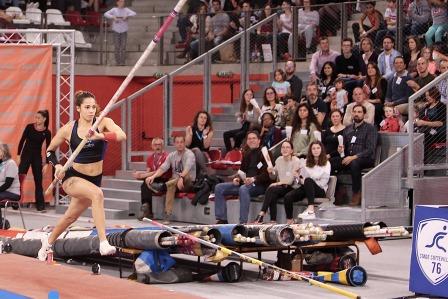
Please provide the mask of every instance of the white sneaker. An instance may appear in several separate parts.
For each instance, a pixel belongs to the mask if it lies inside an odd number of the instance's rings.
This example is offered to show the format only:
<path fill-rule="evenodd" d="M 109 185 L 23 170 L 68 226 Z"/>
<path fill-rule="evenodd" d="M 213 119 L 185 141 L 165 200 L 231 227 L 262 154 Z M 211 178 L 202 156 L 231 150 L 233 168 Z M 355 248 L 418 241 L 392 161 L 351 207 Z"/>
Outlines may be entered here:
<path fill-rule="evenodd" d="M 111 246 L 107 240 L 105 240 L 100 242 L 99 250 L 101 255 L 103 256 L 108 255 L 112 255 L 116 253 L 116 247 L 112 246 Z"/>
<path fill-rule="evenodd" d="M 305 211 L 299 214 L 298 217 L 299 218 L 303 219 L 304 220 L 311 220 L 316 218 L 316 216 L 314 212 L 311 212 L 311 213 L 307 210 L 305 210 Z"/>
<path fill-rule="evenodd" d="M 49 236 L 47 235 L 43 237 L 42 236 L 41 243 L 42 241 L 42 246 L 38 252 L 38 254 L 37 258 L 41 261 L 46 261 L 48 251 L 52 249 L 52 245 L 49 244 L 48 239 Z"/>

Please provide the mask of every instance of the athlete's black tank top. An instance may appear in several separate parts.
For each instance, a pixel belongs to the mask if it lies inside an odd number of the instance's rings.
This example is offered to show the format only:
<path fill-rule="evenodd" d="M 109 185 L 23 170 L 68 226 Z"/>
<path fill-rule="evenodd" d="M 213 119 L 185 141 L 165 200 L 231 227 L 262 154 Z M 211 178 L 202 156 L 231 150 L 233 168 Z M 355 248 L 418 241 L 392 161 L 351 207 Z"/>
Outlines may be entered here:
<path fill-rule="evenodd" d="M 107 147 L 107 143 L 103 140 L 89 140 L 84 146 L 74 161 L 75 163 L 85 164 L 97 162 L 103 160 L 105 151 Z M 77 131 L 78 125 L 78 121 L 76 120 L 73 126 L 71 135 L 70 140 L 70 147 L 73 152 L 81 142 L 83 140 L 78 136 Z M 95 117 L 93 121 L 95 123 Z"/>

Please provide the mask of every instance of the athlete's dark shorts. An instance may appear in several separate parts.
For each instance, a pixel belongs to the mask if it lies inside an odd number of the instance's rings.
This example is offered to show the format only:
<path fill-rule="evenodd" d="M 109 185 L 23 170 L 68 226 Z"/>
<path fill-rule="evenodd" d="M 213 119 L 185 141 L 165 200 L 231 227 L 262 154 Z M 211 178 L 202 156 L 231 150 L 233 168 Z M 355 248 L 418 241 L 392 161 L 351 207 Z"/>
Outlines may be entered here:
<path fill-rule="evenodd" d="M 71 177 L 79 177 L 84 179 L 90 182 L 99 187 L 101 186 L 102 178 L 102 174 L 95 176 L 91 176 L 83 174 L 79 172 L 72 168 L 70 168 L 66 171 L 65 176 L 62 181 L 62 183 L 66 180 Z"/>

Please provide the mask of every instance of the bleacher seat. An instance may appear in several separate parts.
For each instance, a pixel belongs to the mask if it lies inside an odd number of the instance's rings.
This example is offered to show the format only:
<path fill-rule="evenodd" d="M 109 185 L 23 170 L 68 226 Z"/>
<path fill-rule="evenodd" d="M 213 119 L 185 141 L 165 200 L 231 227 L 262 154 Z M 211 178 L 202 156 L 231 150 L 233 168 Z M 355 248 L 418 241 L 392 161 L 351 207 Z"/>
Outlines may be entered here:
<path fill-rule="evenodd" d="M 82 32 L 78 30 L 76 30 L 75 33 L 75 47 L 80 48 L 91 48 L 92 46 L 92 44 L 91 43 L 87 43 L 85 40 Z"/>
<path fill-rule="evenodd" d="M 32 24 L 36 24 L 40 25 L 42 22 L 42 12 L 39 8 L 29 7 L 26 11 L 26 17 Z"/>
<path fill-rule="evenodd" d="M 47 19 L 47 23 L 48 25 L 65 26 L 69 26 L 71 25 L 70 22 L 65 20 L 60 10 L 56 9 L 47 9 L 46 12 Z"/>
<path fill-rule="evenodd" d="M 6 9 L 5 13 L 10 16 L 13 17 L 13 21 L 12 19 L 13 24 L 22 24 L 26 25 L 31 24 L 31 21 L 30 20 L 25 18 L 22 11 L 19 7 L 15 7 L 11 6 Z"/>
<path fill-rule="evenodd" d="M 326 197 L 320 198 L 315 198 L 315 203 L 320 204 L 318 208 L 326 208 L 334 206 L 335 198 L 335 193 L 337 181 L 337 177 L 335 176 L 330 176 L 329 182 L 328 183 L 328 187 L 326 193 Z"/>

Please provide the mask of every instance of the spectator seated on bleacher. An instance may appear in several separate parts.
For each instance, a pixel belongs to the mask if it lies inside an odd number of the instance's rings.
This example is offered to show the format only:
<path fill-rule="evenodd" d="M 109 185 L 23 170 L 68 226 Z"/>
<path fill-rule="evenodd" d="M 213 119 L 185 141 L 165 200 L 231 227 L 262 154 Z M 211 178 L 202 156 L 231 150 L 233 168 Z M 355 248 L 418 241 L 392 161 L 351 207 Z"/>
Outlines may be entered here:
<path fill-rule="evenodd" d="M 192 126 L 188 126 L 186 129 L 185 143 L 188 149 L 189 149 L 194 153 L 197 165 L 199 169 L 201 175 L 205 175 L 207 173 L 207 169 L 206 164 L 209 160 L 207 152 L 209 151 L 214 132 L 212 127 L 212 123 L 210 115 L 207 111 L 199 111 L 196 115 L 193 122 Z"/>
<path fill-rule="evenodd" d="M 11 23 L 13 19 L 14 18 L 5 13 L 5 11 L 1 10 L 0 11 L 0 26 L 2 27 L 8 24 L 9 23 Z"/>
<path fill-rule="evenodd" d="M 261 118 L 262 123 L 261 124 L 260 134 L 261 142 L 262 146 L 266 146 L 268 150 L 269 149 L 274 146 L 282 140 L 282 134 L 281 129 L 275 126 L 274 121 L 275 123 L 275 118 L 273 114 L 269 111 L 264 113 L 263 114 Z"/>
<path fill-rule="evenodd" d="M 300 103 L 293 118 L 292 126 L 291 141 L 293 145 L 295 155 L 302 158 L 306 156 L 308 152 L 308 148 L 310 143 L 316 140 L 316 136 L 315 132 L 319 130 L 320 126 L 315 116 L 310 107 L 307 103 Z"/>
<path fill-rule="evenodd" d="M 274 22 L 270 21 L 258 27 L 256 33 L 257 31 L 256 42 L 256 51 L 262 55 L 263 55 L 262 45 L 266 44 L 270 45 L 272 50 L 273 36 L 273 23 Z M 269 3 L 264 6 L 262 13 L 261 11 L 260 21 L 268 17 L 272 14 L 272 8 L 270 4 Z M 263 56 L 263 60 L 265 60 L 265 57 Z"/>
<path fill-rule="evenodd" d="M 334 90 L 335 88 L 335 96 L 336 96 L 334 100 L 331 100 L 330 105 L 331 108 L 340 110 L 343 114 L 344 113 L 346 105 L 348 104 L 348 93 L 346 89 L 345 88 L 345 81 L 341 78 L 337 78 L 334 83 L 335 85 Z"/>
<path fill-rule="evenodd" d="M 282 121 L 280 126 L 281 128 L 285 128 L 287 126 L 292 126 L 293 119 L 297 109 L 297 103 L 294 99 L 293 97 L 287 97 L 286 103 L 283 107 Z"/>
<path fill-rule="evenodd" d="M 388 80 L 394 76 L 395 70 L 394 62 L 396 57 L 402 55 L 398 51 L 394 49 L 395 41 L 393 37 L 386 35 L 383 40 L 383 51 L 379 54 L 378 59 L 378 67 L 382 76 Z"/>
<path fill-rule="evenodd" d="M 328 128 L 329 124 L 328 115 L 328 108 L 324 101 L 319 97 L 319 93 L 317 84 L 313 82 L 309 82 L 306 89 L 306 98 L 305 100 L 310 107 L 312 112 L 315 116 L 317 120 L 320 127 L 324 128 Z"/>
<path fill-rule="evenodd" d="M 365 118 L 362 120 L 369 124 L 373 125 L 375 117 L 375 109 L 374 105 L 369 102 L 366 98 L 366 96 L 362 88 L 356 87 L 353 92 L 353 102 L 348 105 L 344 117 L 343 123 L 346 127 L 352 124 L 354 120 L 353 109 L 356 105 L 360 105 L 364 107 L 366 112 L 364 112 L 363 117 Z"/>
<path fill-rule="evenodd" d="M 363 85 L 363 90 L 367 97 L 367 101 L 374 105 L 375 109 L 375 113 L 374 122 L 376 127 L 379 127 L 380 122 L 382 121 L 383 111 L 383 107 L 386 95 L 387 89 L 387 80 L 381 76 L 378 67 L 376 63 L 370 62 L 367 66 L 367 75 L 365 78 Z"/>
<path fill-rule="evenodd" d="M 298 31 L 300 39 L 303 34 L 305 37 L 305 46 L 306 54 L 312 54 L 311 49 L 313 40 L 316 36 L 316 31 L 319 25 L 319 15 L 318 11 L 311 9 L 311 0 L 303 0 L 303 8 L 298 9 Z M 288 40 L 288 46 L 291 53 L 293 46 L 293 37 L 290 33 Z"/>
<path fill-rule="evenodd" d="M 445 152 L 446 142 L 446 105 L 440 102 L 440 94 L 437 88 L 433 87 L 425 93 L 426 101 L 426 106 L 415 121 L 415 126 L 418 127 L 418 131 L 425 134 L 424 141 L 425 151 L 424 149 L 425 157 L 425 164 L 436 163 L 432 160 L 437 158 L 436 150 L 439 146 L 443 151 L 443 156 Z"/>
<path fill-rule="evenodd" d="M 330 100 L 330 90 L 335 88 L 334 87 L 334 83 L 337 77 L 335 64 L 332 62 L 326 62 L 323 66 L 318 79 L 318 88 L 320 92 L 320 96 L 323 101 L 329 106 Z"/>
<path fill-rule="evenodd" d="M 361 78 L 360 59 L 358 54 L 354 53 L 353 48 L 353 40 L 350 38 L 346 38 L 342 40 L 341 45 L 342 51 L 341 55 L 337 56 L 335 60 L 336 70 L 337 77 L 345 81 L 344 82 L 345 88 L 350 96 L 354 88 L 359 85 L 359 81 Z"/>
<path fill-rule="evenodd" d="M 447 79 L 441 81 L 437 86 L 438 89 L 441 95 L 441 97 L 440 101 L 444 104 L 448 104 L 448 78 L 445 78 Z M 443 60 L 440 61 L 439 68 L 440 72 L 443 73 L 447 71 L 448 71 L 448 60 L 443 59 Z"/>
<path fill-rule="evenodd" d="M 320 49 L 315 52 L 312 56 L 309 68 L 310 72 L 310 78 L 311 82 L 316 82 L 323 66 L 326 62 L 330 61 L 334 63 L 336 59 L 336 57 L 340 55 L 340 53 L 331 49 L 330 49 L 328 37 L 324 36 L 320 38 L 319 45 Z"/>
<path fill-rule="evenodd" d="M 189 31 L 184 42 L 186 46 L 183 53 L 177 57 L 179 58 L 183 58 L 189 50 L 190 55 L 189 59 L 195 59 L 199 54 L 199 45 L 200 17 L 205 16 L 205 25 L 204 34 L 206 39 L 206 43 L 205 43 L 207 51 L 211 46 L 211 41 L 206 38 L 210 37 L 211 22 L 211 18 L 209 15 L 205 15 L 207 11 L 207 6 L 203 2 L 198 8 L 197 12 L 190 17 L 189 20 L 191 27 L 189 27 Z"/>
<path fill-rule="evenodd" d="M 291 93 L 291 95 L 295 101 L 300 102 L 302 93 L 303 83 L 301 79 L 296 75 L 295 76 L 296 68 L 296 64 L 294 60 L 286 60 L 284 69 L 286 76 L 286 81 L 290 83 Z"/>
<path fill-rule="evenodd" d="M 323 6 L 319 10 L 319 16 L 320 20 L 326 20 L 320 22 L 320 31 L 321 35 L 330 36 L 337 36 L 337 30 L 341 27 L 340 6 L 341 8 L 339 1 L 316 0 L 314 4 L 321 5 Z"/>
<path fill-rule="evenodd" d="M 417 60 L 417 70 L 418 76 L 407 81 L 407 85 L 412 89 L 413 93 L 417 92 L 418 90 L 431 82 L 431 81 L 435 79 L 435 76 L 429 73 L 428 68 L 428 62 L 425 58 L 421 57 Z M 419 99 L 416 99 L 415 104 L 419 106 L 424 106 L 424 97 L 420 97 Z M 405 108 L 402 112 L 402 113 L 407 115 L 407 111 L 406 107 L 402 107 Z"/>
<path fill-rule="evenodd" d="M 436 74 L 437 70 L 437 65 L 433 58 L 433 48 L 431 47 L 423 47 L 422 50 L 422 55 L 420 55 L 428 61 L 428 72 L 433 75 Z"/>
<path fill-rule="evenodd" d="M 278 100 L 284 103 L 285 99 L 287 96 L 291 95 L 291 88 L 290 83 L 286 80 L 286 76 L 285 72 L 281 69 L 278 69 L 274 71 L 274 81 L 273 81 L 271 86 L 275 89 L 277 96 Z"/>
<path fill-rule="evenodd" d="M 441 42 L 444 35 L 448 30 L 448 5 L 446 1 L 440 0 L 427 0 L 430 6 L 431 12 L 432 24 L 429 28 L 425 35 L 426 46 L 429 47 L 435 42 Z"/>
<path fill-rule="evenodd" d="M 277 212 L 277 201 L 289 192 L 293 190 L 294 179 L 294 175 L 299 170 L 300 164 L 300 160 L 292 154 L 294 154 L 292 143 L 289 141 L 284 141 L 281 145 L 281 156 L 276 159 L 274 168 L 266 168 L 272 180 L 276 182 L 271 183 L 265 193 L 263 204 L 261 210 L 254 221 L 254 222 L 259 224 L 263 223 L 264 216 L 269 208 L 270 212 L 270 218 L 271 222 L 276 222 Z"/>
<path fill-rule="evenodd" d="M 165 172 L 162 176 L 155 178 L 153 182 L 149 184 L 149 179 L 160 167 L 165 161 L 168 155 L 168 154 L 164 149 L 164 143 L 163 139 L 159 137 L 155 137 L 152 141 L 151 146 L 153 152 L 148 157 L 146 163 L 147 168 L 146 171 L 137 171 L 133 173 L 133 177 L 140 180 L 143 180 L 141 187 L 141 211 L 138 217 L 139 221 L 146 217 L 147 218 L 153 218 L 152 207 L 152 195 L 166 192 L 166 187 L 165 183 L 171 178 L 171 171 Z"/>
<path fill-rule="evenodd" d="M 400 132 L 401 130 L 400 120 L 399 119 L 396 115 L 395 110 L 393 104 L 384 104 L 384 114 L 385 116 L 383 120 L 380 124 L 380 132 Z"/>
<path fill-rule="evenodd" d="M 283 106 L 279 101 L 276 90 L 272 87 L 269 87 L 265 89 L 263 99 L 263 105 L 261 108 L 261 115 L 266 112 L 270 112 L 274 115 L 275 119 L 275 126 L 280 127 L 280 126 L 282 122 Z M 261 116 L 260 117 L 260 124 L 261 122 Z"/>
<path fill-rule="evenodd" d="M 283 12 L 280 16 L 278 22 L 278 32 L 279 32 L 277 37 L 278 41 L 278 45 L 277 56 L 285 59 L 286 60 L 291 57 L 288 50 L 288 41 L 289 37 L 292 33 L 293 19 L 292 15 L 291 0 L 283 0 L 281 7 Z"/>
<path fill-rule="evenodd" d="M 355 206 L 360 205 L 361 201 L 361 179 L 362 181 L 361 171 L 366 168 L 373 167 L 375 162 L 375 152 L 377 144 L 378 132 L 374 126 L 364 121 L 366 109 L 363 105 L 357 104 L 352 107 L 352 113 L 354 122 L 345 128 L 343 132 L 344 142 L 343 146 L 338 147 L 338 152 L 344 152 L 345 156 L 342 161 L 343 169 L 347 170 L 350 173 L 352 181 L 352 188 L 353 194 L 350 205 Z"/>
<path fill-rule="evenodd" d="M 294 223 L 293 216 L 293 202 L 302 200 L 306 197 L 308 201 L 308 205 L 306 209 L 297 216 L 303 220 L 308 220 L 316 218 L 314 210 L 314 200 L 318 197 L 325 197 L 330 176 L 331 166 L 326 154 L 323 144 L 319 141 L 315 141 L 310 144 L 305 165 L 300 168 L 298 176 L 300 187 L 289 192 L 284 196 L 284 202 L 287 224 L 291 224 Z"/>
<path fill-rule="evenodd" d="M 355 43 L 359 43 L 361 38 L 368 37 L 374 42 L 376 38 L 377 31 L 382 28 L 384 19 L 383 20 L 383 15 L 379 11 L 375 9 L 376 1 L 366 2 L 365 9 L 360 18 L 358 22 L 352 24 L 352 26 Z"/>
<path fill-rule="evenodd" d="M 174 139 L 174 143 L 176 151 L 170 153 L 163 164 L 160 166 L 154 174 L 147 178 L 147 183 L 152 184 L 156 178 L 161 176 L 171 168 L 172 173 L 172 177 L 166 184 L 167 189 L 166 193 L 164 223 L 169 223 L 172 217 L 173 205 L 176 191 L 188 192 L 192 190 L 193 185 L 196 179 L 196 164 L 194 152 L 186 148 L 185 140 L 185 136 L 176 136 Z"/>
<path fill-rule="evenodd" d="M 407 111 L 409 97 L 412 93 L 412 89 L 408 86 L 407 82 L 411 79 L 408 74 L 406 70 L 406 66 L 403 57 L 399 56 L 394 59 L 394 68 L 396 72 L 393 77 L 388 80 L 387 91 L 385 101 L 385 103 L 392 103 L 396 108 L 400 114 L 402 114 Z"/>
<path fill-rule="evenodd" d="M 211 19 L 211 29 L 210 33 L 213 37 L 214 46 L 217 46 L 231 36 L 230 31 L 230 18 L 228 14 L 222 10 L 220 0 L 212 0 L 212 7 L 215 13 L 215 14 Z"/>
<path fill-rule="evenodd" d="M 384 36 L 388 35 L 395 36 L 396 36 L 397 25 L 396 20 L 397 22 L 397 7 L 396 0 L 387 0 L 387 4 L 386 9 L 384 15 L 384 19 L 386 26 L 386 28 L 378 30 L 375 40 L 375 47 L 378 48 L 381 46 Z"/>
<path fill-rule="evenodd" d="M 429 24 L 431 20 L 431 11 L 429 6 L 427 0 L 415 0 L 410 3 L 407 14 L 406 23 L 404 30 L 405 35 L 409 35 L 418 36 L 423 34 L 427 31 Z"/>
<path fill-rule="evenodd" d="M 247 144 L 244 151 L 240 170 L 237 175 L 233 178 L 232 182 L 225 183 L 221 183 L 215 186 L 215 212 L 216 222 L 219 224 L 227 223 L 227 217 L 226 196 L 235 195 L 239 195 L 240 205 L 239 223 L 248 223 L 248 217 L 251 197 L 263 194 L 271 182 L 267 170 L 267 164 L 261 151 L 261 142 L 259 133 L 256 131 L 249 131 L 246 137 Z"/>
<path fill-rule="evenodd" d="M 360 58 L 360 70 L 363 77 L 367 76 L 367 65 L 372 62 L 376 65 L 378 62 L 378 55 L 375 51 L 375 49 L 372 41 L 369 37 L 365 37 L 361 39 L 360 47 L 360 51 L 361 50 L 359 58 Z"/>
<path fill-rule="evenodd" d="M 409 36 L 406 43 L 407 47 L 407 48 L 403 56 L 404 58 L 405 63 L 407 66 L 407 70 L 410 77 L 413 78 L 417 76 L 418 75 L 417 70 L 417 62 L 418 58 L 422 55 L 422 48 L 419 37 L 413 36 Z"/>
<path fill-rule="evenodd" d="M 243 92 L 239 110 L 236 114 L 236 121 L 241 124 L 241 128 L 227 131 L 223 132 L 223 137 L 226 150 L 228 152 L 235 148 L 241 148 L 241 145 L 246 135 L 250 128 L 258 124 L 259 117 L 261 116 L 261 110 L 253 96 L 255 95 L 252 89 L 247 89 Z M 232 147 L 231 139 L 233 139 L 234 143 Z"/>
<path fill-rule="evenodd" d="M 251 2 L 252 1 L 246 0 L 240 2 L 240 6 L 242 10 L 239 16 L 240 31 L 244 30 L 244 28 L 248 28 L 254 25 L 258 22 L 258 16 L 254 13 Z M 249 23 L 247 25 L 249 26 L 246 26 L 246 18 L 248 18 Z M 251 45 L 252 47 L 253 43 L 251 40 Z"/>
<path fill-rule="evenodd" d="M 341 155 L 338 151 L 339 141 L 339 136 L 343 136 L 343 131 L 345 127 L 342 122 L 343 118 L 343 113 L 339 110 L 335 109 L 330 112 L 330 118 L 332 125 L 329 129 L 323 130 L 322 135 L 322 142 L 324 146 L 329 161 L 331 165 L 331 174 L 336 174 L 342 167 L 342 159 Z"/>

